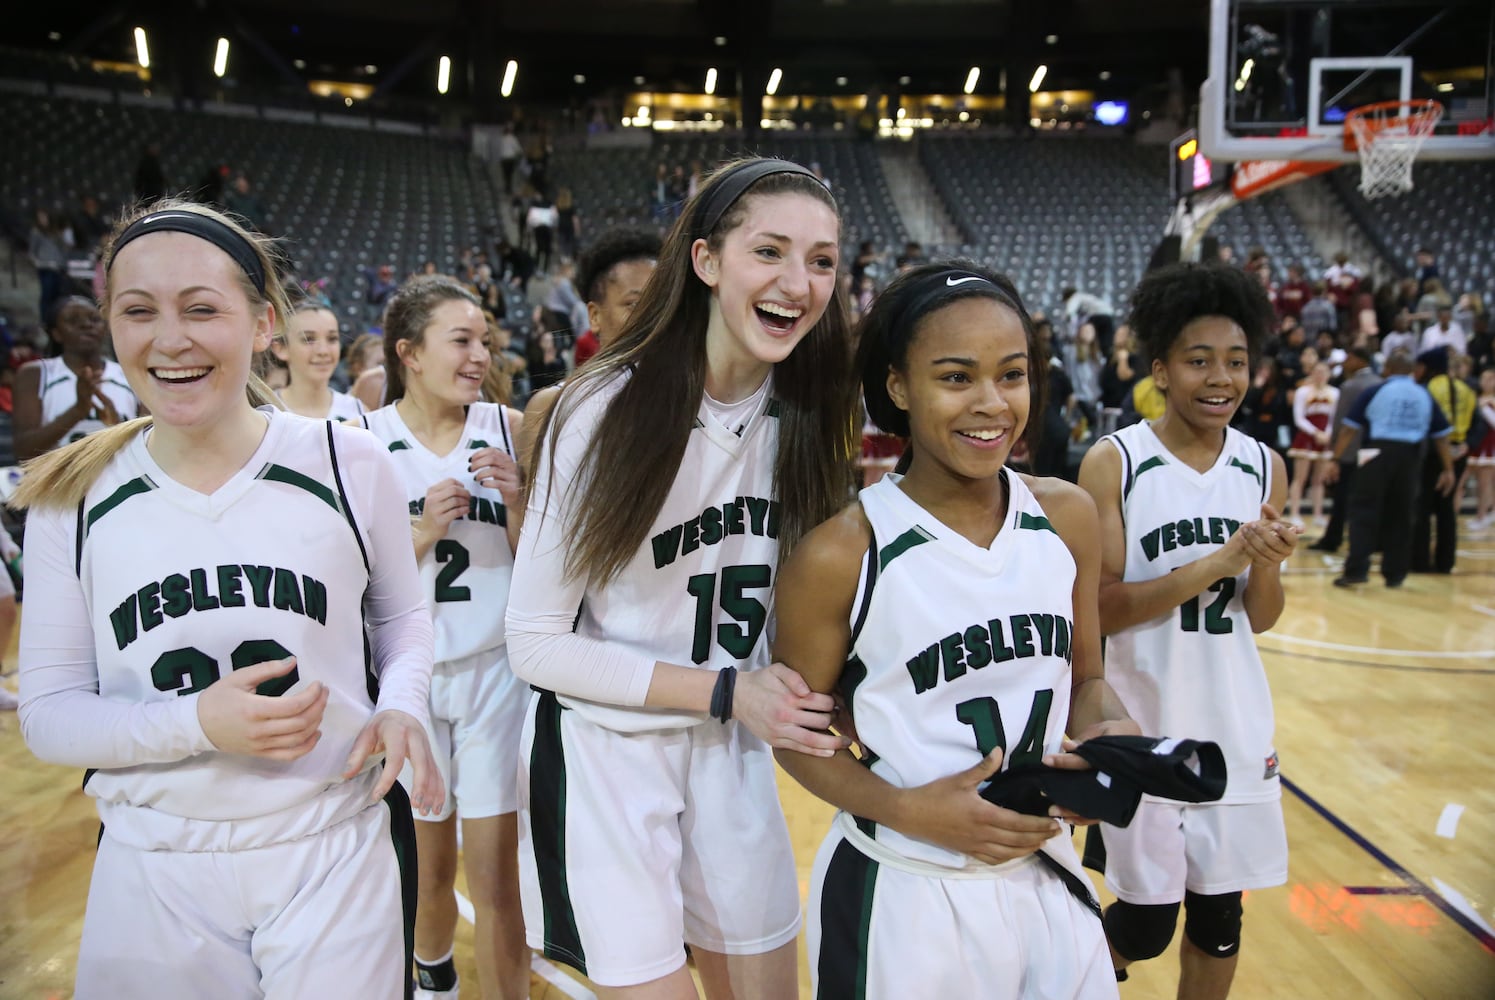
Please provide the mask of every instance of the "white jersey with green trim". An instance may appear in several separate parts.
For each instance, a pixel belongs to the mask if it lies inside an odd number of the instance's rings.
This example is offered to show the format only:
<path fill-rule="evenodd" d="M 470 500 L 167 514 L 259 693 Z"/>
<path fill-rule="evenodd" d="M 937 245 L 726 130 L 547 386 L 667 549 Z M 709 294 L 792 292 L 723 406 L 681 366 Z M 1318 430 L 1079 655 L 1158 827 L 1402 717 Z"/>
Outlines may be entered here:
<path fill-rule="evenodd" d="M 418 440 L 401 418 L 394 403 L 364 415 L 364 425 L 386 445 L 405 486 L 411 518 L 420 517 L 428 489 L 446 479 L 456 479 L 471 495 L 468 512 L 449 524 L 445 535 L 418 561 L 421 578 L 434 624 L 436 662 L 447 662 L 505 645 L 505 614 L 514 562 L 507 531 L 509 513 L 498 490 L 479 486 L 468 467 L 473 453 L 490 446 L 515 457 L 508 409 L 499 404 L 480 402 L 468 406 L 467 419 L 457 445 L 446 455 L 436 455 Z"/>
<path fill-rule="evenodd" d="M 678 468 L 662 472 L 674 480 L 638 551 L 615 578 L 601 585 L 591 582 L 554 597 L 564 608 L 580 607 L 574 623 L 575 634 L 619 647 L 645 660 L 715 671 L 731 666 L 750 671 L 767 665 L 779 547 L 780 505 L 772 489 L 778 444 L 778 408 L 770 376 L 753 396 L 729 407 L 730 416 L 718 414 L 704 396 Z M 556 577 L 565 557 L 564 525 L 581 461 L 608 406 L 625 382 L 620 378 L 593 390 L 567 419 L 551 481 L 549 447 L 533 492 L 525 530 L 536 534 L 533 559 L 547 561 L 546 580 Z M 707 720 L 706 714 L 598 702 L 557 692 L 560 702 L 594 724 L 621 732 L 687 728 Z"/>
<path fill-rule="evenodd" d="M 62 357 L 51 357 L 36 362 L 40 369 L 38 388 L 41 406 L 41 424 L 46 425 L 64 415 L 77 401 L 77 377 Z M 121 421 L 131 420 L 138 416 L 138 400 L 129 385 L 122 368 L 117 362 L 105 359 L 100 389 L 111 401 Z M 107 427 L 96 403 L 86 417 L 75 424 L 57 441 L 57 448 L 71 443 Z"/>
<path fill-rule="evenodd" d="M 210 495 L 190 489 L 161 472 L 140 434 L 109 463 L 69 521 L 77 520 L 73 556 L 97 660 L 98 694 L 106 700 L 127 703 L 168 702 L 205 689 L 230 671 L 294 655 L 298 665 L 289 675 L 260 684 L 259 694 L 278 696 L 319 681 L 330 690 L 317 746 L 293 762 L 211 750 L 164 763 L 148 763 L 90 771 L 85 790 L 99 800 L 103 821 L 127 842 L 149 849 L 166 844 L 187 851 L 251 846 L 309 835 L 366 807 L 368 790 L 364 781 L 343 783 L 341 775 L 354 740 L 374 712 L 378 685 L 365 635 L 364 599 L 369 587 L 373 504 L 356 490 L 346 504 L 341 486 L 354 479 L 378 489 L 376 445 L 354 430 L 274 411 L 260 446 L 239 473 Z M 329 456 L 329 435 L 337 437 L 336 471 Z M 423 718 L 423 704 L 396 706 Z"/>
<path fill-rule="evenodd" d="M 1267 680 L 1243 602 L 1251 569 L 1215 582 L 1209 589 L 1163 615 L 1106 637 L 1106 676 L 1145 734 L 1216 741 L 1225 753 L 1229 780 L 1223 802 L 1264 801 L 1280 796 L 1272 703 Z M 1271 494 L 1272 456 L 1262 443 L 1229 427 L 1215 465 L 1200 474 L 1169 453 L 1148 422 L 1139 423 L 1103 438 L 1119 451 L 1122 466 L 1121 503 L 1126 539 L 1124 583 L 1153 580 L 1219 550 L 1242 523 L 1259 519 L 1261 506 Z"/>
<path fill-rule="evenodd" d="M 841 689 L 850 702 L 860 742 L 871 753 L 871 770 L 895 786 L 908 789 L 969 769 L 994 748 L 1004 748 L 1002 768 L 1035 763 L 1042 754 L 1060 750 L 1070 704 L 1075 561 L 1021 476 L 1004 469 L 1009 492 L 1008 512 L 992 544 L 984 549 L 946 526 L 902 491 L 900 476 L 890 475 L 861 491 L 859 499 L 873 533 L 852 611 L 852 653 L 844 667 Z M 859 819 L 856 825 L 880 844 L 914 861 L 955 869 L 980 867 L 965 855 Z M 1044 850 L 1079 872 L 1070 838 L 1058 835 Z"/>

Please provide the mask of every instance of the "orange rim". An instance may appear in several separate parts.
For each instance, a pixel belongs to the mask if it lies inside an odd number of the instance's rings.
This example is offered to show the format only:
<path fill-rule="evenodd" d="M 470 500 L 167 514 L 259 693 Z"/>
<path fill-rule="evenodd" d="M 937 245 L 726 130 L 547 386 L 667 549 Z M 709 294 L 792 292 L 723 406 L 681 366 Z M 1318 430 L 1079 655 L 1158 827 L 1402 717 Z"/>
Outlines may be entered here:
<path fill-rule="evenodd" d="M 1414 125 L 1425 125 L 1424 135 L 1431 132 L 1441 118 L 1444 110 L 1440 102 L 1429 99 L 1418 99 L 1406 101 L 1397 100 L 1378 102 L 1358 107 L 1348 112 L 1344 121 L 1343 148 L 1347 151 L 1357 151 L 1360 145 L 1357 128 L 1364 128 L 1370 136 L 1386 129 Z M 1377 117 L 1380 113 L 1392 110 L 1406 111 L 1404 113 L 1386 117 Z"/>

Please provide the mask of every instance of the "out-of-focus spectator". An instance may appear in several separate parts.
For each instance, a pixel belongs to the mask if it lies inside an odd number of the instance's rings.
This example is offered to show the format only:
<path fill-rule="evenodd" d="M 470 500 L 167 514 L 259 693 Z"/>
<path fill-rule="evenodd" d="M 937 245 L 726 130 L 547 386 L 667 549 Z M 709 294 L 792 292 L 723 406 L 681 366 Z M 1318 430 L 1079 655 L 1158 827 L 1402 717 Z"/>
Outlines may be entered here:
<path fill-rule="evenodd" d="M 230 212 L 241 217 L 259 232 L 266 232 L 269 224 L 269 213 L 261 198 L 252 190 L 252 186 L 247 176 L 241 173 L 235 177 L 229 189 L 224 195 L 224 207 Z"/>
<path fill-rule="evenodd" d="M 113 226 L 113 219 L 103 211 L 97 198 L 89 193 L 81 196 L 78 210 L 73 215 L 71 226 L 75 248 L 79 251 L 92 255 Z"/>
<path fill-rule="evenodd" d="M 28 250 L 39 284 L 38 316 L 46 323 L 52 304 L 62 295 L 66 275 L 68 252 L 72 245 L 72 235 L 44 209 L 38 208 L 35 212 L 28 242 Z"/>
<path fill-rule="evenodd" d="M 1326 330 L 1332 333 L 1338 331 L 1339 315 L 1333 299 L 1329 296 L 1327 282 L 1319 281 L 1313 284 L 1314 297 L 1304 304 L 1300 312 L 1300 318 L 1306 337 L 1315 339 L 1319 333 Z"/>
<path fill-rule="evenodd" d="M 1277 313 L 1279 317 L 1284 316 L 1300 317 L 1303 306 L 1314 296 L 1313 285 L 1307 280 L 1303 266 L 1297 262 L 1288 265 L 1288 279 L 1280 286 L 1277 303 Z"/>
<path fill-rule="evenodd" d="M 149 142 L 143 149 L 134 171 L 133 188 L 136 199 L 141 202 L 150 202 L 165 196 L 168 192 L 168 182 L 159 158 L 160 154 L 160 145 L 155 142 Z"/>
<path fill-rule="evenodd" d="M 1435 311 L 1436 321 L 1423 329 L 1418 350 L 1423 353 L 1439 349 L 1447 349 L 1461 355 L 1467 351 L 1467 333 L 1453 319 L 1453 309 L 1451 305 L 1439 305 Z"/>

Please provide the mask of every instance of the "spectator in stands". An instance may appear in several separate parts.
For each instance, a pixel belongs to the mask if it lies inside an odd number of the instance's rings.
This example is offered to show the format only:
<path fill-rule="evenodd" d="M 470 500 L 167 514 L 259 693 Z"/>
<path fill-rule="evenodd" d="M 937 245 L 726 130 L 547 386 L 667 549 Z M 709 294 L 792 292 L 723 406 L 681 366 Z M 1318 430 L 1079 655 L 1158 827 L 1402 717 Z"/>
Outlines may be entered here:
<path fill-rule="evenodd" d="M 1350 323 L 1346 328 L 1349 334 L 1349 346 L 1357 346 L 1366 347 L 1374 344 L 1381 330 L 1374 292 L 1374 285 L 1371 279 L 1364 278 L 1355 297 L 1351 312 L 1352 316 Z"/>
<path fill-rule="evenodd" d="M 559 191 L 555 201 L 555 208 L 557 216 L 557 238 L 561 257 L 574 259 L 577 255 L 581 233 L 581 219 L 571 189 L 562 187 Z"/>
<path fill-rule="evenodd" d="M 1342 545 L 1358 459 L 1359 434 L 1352 426 L 1350 443 L 1337 455 L 1337 475 L 1326 470 L 1326 481 L 1333 483 L 1330 517 L 1322 537 L 1308 548 L 1322 552 L 1337 552 Z M 1361 394 L 1383 382 L 1372 366 L 1370 352 L 1362 347 L 1351 347 L 1344 362 L 1345 378 L 1341 385 L 1332 426 L 1336 439 L 1345 427 L 1345 418 Z"/>
<path fill-rule="evenodd" d="M 1378 287 L 1374 295 L 1374 305 L 1378 334 L 1384 335 L 1392 330 L 1394 321 L 1398 313 L 1404 310 L 1399 298 L 1399 283 L 1388 281 Z"/>
<path fill-rule="evenodd" d="M 1435 277 L 1427 279 L 1423 286 L 1423 293 L 1419 298 L 1413 313 L 1414 329 L 1421 330 L 1436 320 L 1439 308 L 1445 306 L 1452 307 L 1453 299 L 1439 279 Z"/>
<path fill-rule="evenodd" d="M 498 141 L 498 156 L 505 187 L 505 194 L 513 194 L 513 180 L 515 169 L 523 154 L 523 148 L 514 133 L 513 123 L 505 123 Z"/>
<path fill-rule="evenodd" d="M 365 301 L 371 305 L 382 307 L 398 288 L 399 284 L 394 275 L 394 267 L 390 264 L 382 264 L 377 269 L 366 267 L 360 269 L 368 284 L 365 295 Z"/>
<path fill-rule="evenodd" d="M 1335 263 L 1325 270 L 1324 277 L 1329 296 L 1334 303 L 1338 318 L 1335 330 L 1346 330 L 1350 328 L 1351 313 L 1360 282 L 1363 275 L 1359 267 L 1351 263 L 1347 252 L 1339 251 L 1335 256 Z"/>
<path fill-rule="evenodd" d="M 1382 336 L 1380 343 L 1382 357 L 1389 357 L 1397 351 L 1404 351 L 1410 356 L 1416 352 L 1420 340 L 1419 335 L 1411 330 L 1411 314 L 1404 310 L 1397 313 L 1393 318 L 1390 330 Z"/>
<path fill-rule="evenodd" d="M 375 367 L 382 367 L 382 340 L 378 334 L 364 333 L 355 338 L 347 350 L 343 352 L 343 358 L 329 384 L 336 390 L 342 392 L 351 392 L 351 388 L 365 371 Z M 366 405 L 365 409 L 372 409 Z"/>
<path fill-rule="evenodd" d="M 101 208 L 98 199 L 90 194 L 83 194 L 80 199 L 79 208 L 72 218 L 71 228 L 76 249 L 92 256 L 102 240 L 112 228 L 113 220 Z"/>
<path fill-rule="evenodd" d="M 527 355 L 527 367 L 529 378 L 529 389 L 531 395 L 563 381 L 569 372 L 565 358 L 558 351 L 554 332 L 542 327 L 536 336 L 531 338 Z"/>
<path fill-rule="evenodd" d="M 121 366 L 105 357 L 104 346 L 109 333 L 100 312 L 91 299 L 75 296 L 60 300 L 48 315 L 52 356 L 23 365 L 18 372 L 13 393 L 14 448 L 17 459 L 25 461 L 138 415 L 139 405 Z"/>
<path fill-rule="evenodd" d="M 1415 259 L 1416 269 L 1415 273 L 1416 291 L 1419 295 L 1426 292 L 1428 281 L 1441 278 L 1434 252 L 1426 246 L 1419 246 L 1415 253 Z"/>
<path fill-rule="evenodd" d="M 1289 390 L 1297 385 L 1304 375 L 1303 359 L 1302 355 L 1306 345 L 1306 331 L 1300 326 L 1295 326 L 1286 331 L 1278 347 L 1277 356 L 1278 368 L 1284 388 Z"/>
<path fill-rule="evenodd" d="M 903 252 L 896 259 L 896 268 L 900 272 L 929 261 L 922 246 L 918 241 L 910 240 L 905 243 Z"/>
<path fill-rule="evenodd" d="M 1495 338 L 1490 329 L 1490 316 L 1488 312 L 1480 312 L 1475 317 L 1473 331 L 1467 346 L 1467 353 L 1471 360 L 1473 370 L 1480 371 L 1495 364 Z"/>
<path fill-rule="evenodd" d="M 1233 420 L 1233 426 L 1277 452 L 1285 452 L 1285 430 L 1291 426 L 1292 416 L 1287 387 L 1278 359 L 1269 355 L 1259 359 L 1251 383 Z"/>
<path fill-rule="evenodd" d="M 550 314 L 546 321 L 546 327 L 556 334 L 557 346 L 561 349 L 571 346 L 580 335 L 586 332 L 590 324 L 587 306 L 574 284 L 576 269 L 575 263 L 569 259 L 562 259 L 551 277 L 551 284 L 543 304 L 546 312 Z"/>
<path fill-rule="evenodd" d="M 1461 355 L 1467 353 L 1467 333 L 1453 319 L 1453 306 L 1440 304 L 1436 310 L 1436 321 L 1424 328 L 1419 343 L 1420 354 L 1444 348 Z"/>
<path fill-rule="evenodd" d="M 234 179 L 230 188 L 224 195 L 224 205 L 227 210 L 248 222 L 257 232 L 268 232 L 269 216 L 268 210 L 258 195 L 253 192 L 251 183 L 245 174 L 240 173 Z"/>
<path fill-rule="evenodd" d="M 1115 316 L 1112 304 L 1100 297 L 1071 287 L 1064 287 L 1061 292 L 1066 322 L 1065 336 L 1071 340 L 1076 337 L 1081 326 L 1087 323 L 1095 323 L 1097 338 L 1103 352 L 1108 352 L 1114 338 L 1111 317 Z"/>
<path fill-rule="evenodd" d="M 1334 300 L 1329 296 L 1327 283 L 1321 280 L 1313 284 L 1314 297 L 1301 308 L 1300 319 L 1306 338 L 1316 338 L 1321 331 L 1336 332 L 1339 328 L 1339 316 Z"/>
<path fill-rule="evenodd" d="M 1100 375 L 1100 399 L 1103 406 L 1112 409 L 1122 409 L 1129 398 L 1133 387 L 1140 377 L 1141 361 L 1135 350 L 1130 327 L 1124 324 L 1117 329 L 1115 339 L 1107 361 Z"/>
<path fill-rule="evenodd" d="M 816 178 L 829 190 L 833 190 L 832 183 L 823 170 L 819 162 L 810 162 L 809 168 Z"/>
<path fill-rule="evenodd" d="M 620 332 L 654 270 L 662 243 L 658 236 L 641 230 L 613 229 L 604 233 L 584 254 L 579 265 L 577 288 L 585 298 L 590 328 L 576 343 L 574 349 L 574 366 L 579 368 Z"/>
<path fill-rule="evenodd" d="M 1083 413 L 1091 428 L 1097 427 L 1101 390 L 1102 354 L 1098 345 L 1094 325 L 1087 323 L 1081 327 L 1075 340 L 1062 346 L 1061 350 L 1066 371 L 1072 384 L 1075 404 Z"/>
<path fill-rule="evenodd" d="M 665 162 L 658 162 L 653 180 L 650 185 L 648 202 L 650 206 L 651 216 L 656 224 L 662 225 L 669 221 L 671 200 L 669 168 Z"/>
<path fill-rule="evenodd" d="M 506 239 L 502 239 L 497 245 L 496 250 L 504 279 L 512 286 L 527 294 L 529 283 L 536 271 L 536 260 L 522 248 L 511 243 Z"/>
<path fill-rule="evenodd" d="M 695 196 L 704 182 L 705 178 L 703 165 L 699 158 L 691 161 L 687 182 L 687 199 Z"/>
<path fill-rule="evenodd" d="M 135 198 L 142 203 L 153 201 L 167 195 L 169 188 L 159 157 L 160 153 L 159 143 L 149 142 L 143 149 L 134 171 L 133 188 Z"/>
<path fill-rule="evenodd" d="M 1055 352 L 1053 324 L 1049 320 L 1034 318 L 1035 340 L 1042 345 L 1043 353 L 1050 358 L 1047 375 L 1048 383 L 1045 408 L 1039 418 L 1042 422 L 1031 462 L 1031 473 L 1040 476 L 1051 476 L 1068 479 L 1068 449 L 1071 432 L 1069 413 L 1074 397 L 1074 388 L 1061 359 Z"/>
<path fill-rule="evenodd" d="M 540 270 L 548 270 L 552 264 L 551 258 L 555 232 L 559 221 L 559 214 L 554 204 L 544 192 L 540 192 L 528 209 L 525 219 L 525 230 L 534 245 L 535 263 Z"/>
<path fill-rule="evenodd" d="M 1472 425 L 1469 440 L 1472 451 L 1468 464 L 1476 478 L 1477 502 L 1475 516 L 1469 525 L 1472 530 L 1480 531 L 1495 524 L 1495 367 L 1485 367 L 1479 377 L 1477 403 L 1478 423 L 1482 428 L 1477 444 L 1474 439 Z"/>
<path fill-rule="evenodd" d="M 1457 300 L 1452 311 L 1452 318 L 1462 329 L 1468 335 L 1472 335 L 1475 329 L 1478 318 L 1486 313 L 1483 296 L 1477 292 L 1464 292 Z M 77 226 L 74 227 L 75 239 L 77 236 Z"/>
<path fill-rule="evenodd" d="M 1246 270 L 1257 278 L 1275 312 L 1277 305 L 1279 290 L 1273 279 L 1271 259 L 1262 248 L 1254 248 Z"/>
<path fill-rule="evenodd" d="M 1430 451 L 1424 456 L 1421 489 L 1418 496 L 1413 531 L 1410 565 L 1411 573 L 1452 573 L 1456 557 L 1458 526 L 1455 493 L 1452 488 L 1440 491 L 1437 487 L 1444 465 L 1443 458 L 1451 458 L 1455 484 L 1462 478 L 1468 461 L 1466 440 L 1477 403 L 1477 394 L 1467 383 L 1449 374 L 1450 355 L 1446 348 L 1437 347 L 1425 351 L 1416 358 L 1415 377 L 1428 391 L 1449 427 L 1446 453 Z M 1436 526 L 1436 543 L 1432 534 Z"/>
<path fill-rule="evenodd" d="M 683 165 L 677 163 L 670 173 L 669 188 L 669 194 L 670 202 L 668 212 L 670 220 L 677 219 L 682 212 L 689 188 L 689 182 Z"/>
<path fill-rule="evenodd" d="M 63 294 L 66 281 L 68 253 L 72 246 L 72 235 L 51 217 L 48 211 L 39 207 L 35 212 L 28 244 L 29 254 L 39 282 L 38 316 L 45 322 L 51 311 L 52 304 Z"/>
<path fill-rule="evenodd" d="M 1288 278 L 1279 289 L 1276 307 L 1279 318 L 1285 316 L 1300 317 L 1302 308 L 1314 295 L 1313 285 L 1306 279 L 1303 265 L 1297 262 L 1288 265 Z"/>
<path fill-rule="evenodd" d="M 1360 462 L 1350 500 L 1349 517 L 1350 549 L 1341 575 L 1332 582 L 1339 587 L 1351 587 L 1367 582 L 1372 552 L 1382 550 L 1381 571 L 1388 587 L 1400 587 L 1408 573 L 1412 544 L 1412 529 L 1422 451 L 1430 443 L 1436 451 L 1441 470 L 1434 484 L 1435 492 L 1450 493 L 1456 479 L 1448 439 L 1451 428 L 1426 388 L 1412 380 L 1413 361 L 1406 353 L 1398 352 L 1386 359 L 1384 383 L 1364 392 L 1347 413 L 1335 447 L 1335 464 L 1330 466 L 1329 476 L 1337 474 L 1340 460 L 1358 431 L 1361 437 Z"/>

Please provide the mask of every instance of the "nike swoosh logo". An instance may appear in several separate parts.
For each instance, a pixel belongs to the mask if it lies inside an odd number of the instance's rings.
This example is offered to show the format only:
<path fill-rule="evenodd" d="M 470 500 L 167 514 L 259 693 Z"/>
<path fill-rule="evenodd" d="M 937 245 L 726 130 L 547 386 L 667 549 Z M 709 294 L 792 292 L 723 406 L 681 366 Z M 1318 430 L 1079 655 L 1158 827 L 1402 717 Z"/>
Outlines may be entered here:
<path fill-rule="evenodd" d="M 968 276 L 960 278 L 947 277 L 947 286 L 954 286 L 971 281 L 984 281 L 985 279 L 978 276 Z"/>
<path fill-rule="evenodd" d="M 1217 946 L 1217 951 L 1222 952 L 1228 951 L 1232 946 L 1228 944 L 1224 945 Z"/>

